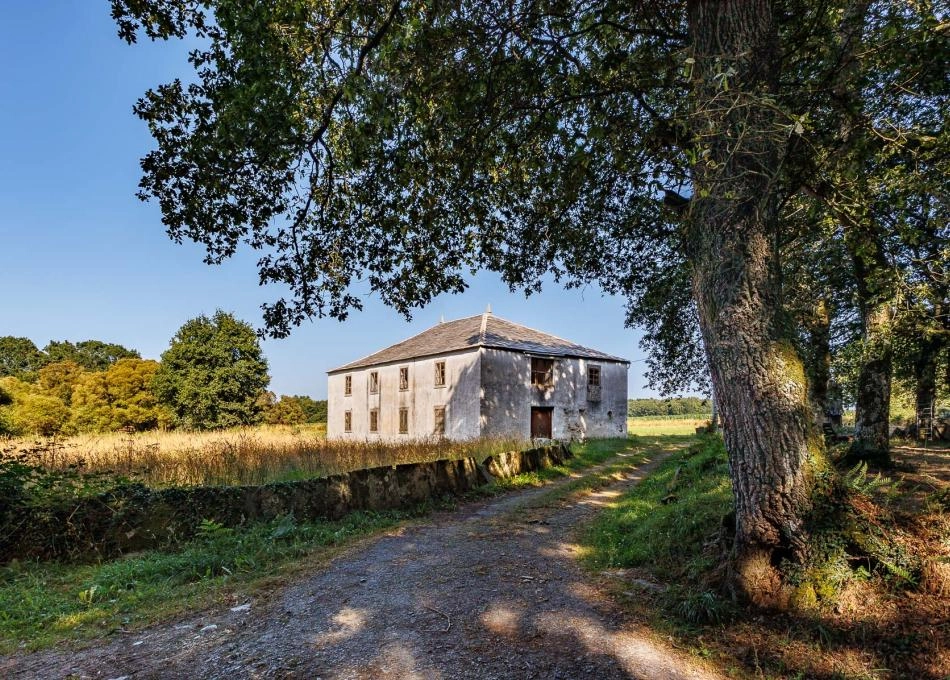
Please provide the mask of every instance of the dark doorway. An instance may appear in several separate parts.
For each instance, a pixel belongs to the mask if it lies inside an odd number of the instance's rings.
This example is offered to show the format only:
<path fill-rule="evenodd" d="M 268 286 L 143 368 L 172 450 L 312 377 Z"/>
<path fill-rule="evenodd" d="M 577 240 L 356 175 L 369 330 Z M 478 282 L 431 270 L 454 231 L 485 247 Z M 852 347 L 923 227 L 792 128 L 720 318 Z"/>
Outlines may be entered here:
<path fill-rule="evenodd" d="M 552 439 L 552 421 L 553 407 L 531 407 L 531 438 L 543 438 Z"/>

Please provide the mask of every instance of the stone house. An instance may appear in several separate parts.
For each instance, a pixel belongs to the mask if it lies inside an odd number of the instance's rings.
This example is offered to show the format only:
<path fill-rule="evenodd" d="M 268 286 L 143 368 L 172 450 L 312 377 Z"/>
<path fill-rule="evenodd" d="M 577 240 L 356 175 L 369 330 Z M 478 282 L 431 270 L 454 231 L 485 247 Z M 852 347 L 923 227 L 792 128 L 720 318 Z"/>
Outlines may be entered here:
<path fill-rule="evenodd" d="M 328 372 L 328 437 L 337 439 L 378 440 L 424 439 L 442 437 L 458 440 L 486 437 L 577 439 L 626 435 L 627 385 L 628 361 L 494 316 L 490 312 L 439 324 L 415 336 Z"/>

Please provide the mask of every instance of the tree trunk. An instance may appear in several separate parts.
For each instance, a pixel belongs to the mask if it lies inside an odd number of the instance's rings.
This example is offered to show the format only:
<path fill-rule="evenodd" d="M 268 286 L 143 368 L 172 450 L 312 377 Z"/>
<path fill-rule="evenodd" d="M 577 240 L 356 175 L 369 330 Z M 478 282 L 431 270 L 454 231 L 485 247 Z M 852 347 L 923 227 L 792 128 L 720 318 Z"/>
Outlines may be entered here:
<path fill-rule="evenodd" d="M 889 409 L 891 392 L 892 360 L 891 324 L 892 310 L 890 270 L 881 246 L 872 230 L 863 231 L 854 228 L 848 240 L 851 248 L 863 329 L 861 361 L 856 388 L 856 406 L 855 437 L 850 453 L 850 457 L 883 465 L 890 465 L 889 442 Z"/>
<path fill-rule="evenodd" d="M 830 334 L 831 324 L 831 315 L 828 302 L 823 299 L 816 304 L 807 329 L 807 372 L 809 391 L 809 398 L 816 423 L 822 424 L 827 420 L 829 388 L 831 369 Z"/>
<path fill-rule="evenodd" d="M 927 430 L 932 431 L 933 425 L 933 409 L 936 396 L 936 383 L 938 358 L 943 346 L 939 336 L 925 333 L 920 339 L 917 357 L 914 362 L 915 400 L 915 407 L 918 423 Z"/>
<path fill-rule="evenodd" d="M 686 249 L 692 263 L 694 292 L 729 459 L 735 501 L 736 531 L 731 570 L 734 592 L 760 604 L 782 604 L 781 579 L 776 566 L 782 558 L 801 558 L 805 544 L 804 517 L 810 503 L 809 440 L 811 422 L 803 366 L 784 329 L 775 245 L 778 198 L 774 189 L 783 138 L 776 138 L 776 114 L 765 100 L 776 79 L 778 41 L 768 0 L 691 1 L 689 18 L 695 58 L 693 129 L 701 135 L 693 176 L 694 190 L 689 209 Z"/>

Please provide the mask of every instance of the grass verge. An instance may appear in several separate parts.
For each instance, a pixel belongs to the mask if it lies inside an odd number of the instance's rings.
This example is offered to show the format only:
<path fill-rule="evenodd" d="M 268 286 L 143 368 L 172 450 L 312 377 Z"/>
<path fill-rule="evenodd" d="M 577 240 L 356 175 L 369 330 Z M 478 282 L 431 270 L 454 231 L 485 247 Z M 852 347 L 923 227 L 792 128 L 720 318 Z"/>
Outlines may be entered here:
<path fill-rule="evenodd" d="M 317 564 L 358 540 L 410 522 L 445 504 L 435 503 L 408 511 L 351 514 L 339 521 L 296 522 L 292 517 L 239 529 L 230 529 L 205 521 L 196 538 L 172 551 L 147 551 L 96 564 L 14 563 L 0 568 L 0 653 L 46 648 L 63 641 L 80 641 L 137 630 L 162 619 L 249 593 Z M 558 479 L 603 462 L 637 442 L 625 439 L 594 440 L 574 447 L 575 456 L 567 464 L 498 482 L 485 488 L 484 493 L 497 494 Z"/>
<path fill-rule="evenodd" d="M 715 565 L 717 556 L 706 547 L 730 511 L 732 503 L 728 466 L 721 444 L 716 438 L 705 438 L 701 442 L 674 455 L 665 461 L 647 478 L 634 487 L 614 505 L 598 516 L 585 532 L 583 538 L 589 566 L 600 570 L 622 568 L 648 568 L 653 572 L 666 575 L 671 582 L 698 584 Z"/>
<path fill-rule="evenodd" d="M 732 502 L 727 460 L 721 439 L 706 436 L 695 445 L 673 455 L 594 520 L 580 535 L 587 561 L 630 614 L 701 657 L 710 658 L 731 676 L 789 678 L 946 678 L 950 662 L 950 508 L 950 482 L 941 458 L 934 463 L 916 457 L 917 474 L 908 475 L 896 489 L 865 469 L 842 471 L 826 499 L 828 510 L 813 521 L 812 558 L 798 573 L 788 564 L 785 568 L 792 595 L 789 610 L 769 611 L 740 607 L 721 595 L 721 567 L 730 528 Z M 922 565 L 906 574 L 901 575 L 906 561 Z"/>

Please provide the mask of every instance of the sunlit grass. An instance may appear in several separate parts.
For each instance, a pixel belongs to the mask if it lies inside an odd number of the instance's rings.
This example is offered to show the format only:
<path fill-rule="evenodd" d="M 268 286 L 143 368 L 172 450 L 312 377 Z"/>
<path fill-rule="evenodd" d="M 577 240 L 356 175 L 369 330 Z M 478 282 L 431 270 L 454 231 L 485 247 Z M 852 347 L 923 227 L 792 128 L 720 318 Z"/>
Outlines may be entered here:
<path fill-rule="evenodd" d="M 21 438 L 0 442 L 0 455 L 27 454 L 29 462 L 51 470 L 63 470 L 78 466 L 82 471 L 109 473 L 134 479 L 154 487 L 209 485 L 252 485 L 309 478 L 373 467 L 473 456 L 483 458 L 500 452 L 522 449 L 527 443 L 510 439 L 483 439 L 459 442 L 440 440 L 391 443 L 326 440 L 324 425 L 260 426 L 209 432 L 158 431 L 130 434 L 83 435 L 66 438 Z"/>
<path fill-rule="evenodd" d="M 709 422 L 709 418 L 690 416 L 673 416 L 667 417 L 644 416 L 627 418 L 628 430 L 630 435 L 652 436 L 663 435 L 694 435 L 697 428 L 705 425 Z"/>
<path fill-rule="evenodd" d="M 710 530 L 720 524 L 723 516 L 730 511 L 732 497 L 726 456 L 720 439 L 710 437 L 664 461 L 656 471 L 622 497 L 618 503 L 601 514 L 592 524 L 584 537 L 592 565 L 601 568 L 649 566 L 652 571 L 669 575 L 686 573 L 693 579 L 710 567 L 709 560 L 703 549 Z"/>

